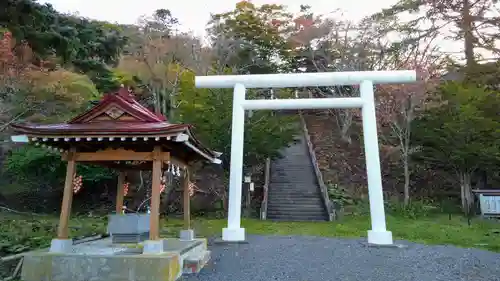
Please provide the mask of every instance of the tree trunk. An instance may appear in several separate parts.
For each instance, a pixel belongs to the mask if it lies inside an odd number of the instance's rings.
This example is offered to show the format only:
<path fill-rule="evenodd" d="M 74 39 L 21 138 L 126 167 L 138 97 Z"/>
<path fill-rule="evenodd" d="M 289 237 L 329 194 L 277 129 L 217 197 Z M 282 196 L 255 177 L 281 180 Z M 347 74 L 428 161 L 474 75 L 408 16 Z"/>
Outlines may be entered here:
<path fill-rule="evenodd" d="M 407 114 L 406 121 L 406 127 L 402 135 L 405 138 L 401 142 L 403 146 L 404 176 L 404 206 L 408 206 L 410 199 L 410 171 L 409 167 L 410 155 L 410 150 L 411 128 L 411 124 L 413 120 L 413 111 L 414 107 L 411 98 L 406 105 L 406 110 Z"/>
<path fill-rule="evenodd" d="M 469 0 L 463 0 L 462 13 L 462 27 L 464 34 L 464 50 L 467 67 L 471 67 L 475 65 L 476 61 L 474 55 L 474 46 L 475 38 L 473 32 L 473 19 L 470 10 L 470 5 Z"/>
<path fill-rule="evenodd" d="M 473 200 L 473 196 L 471 184 L 471 173 L 469 172 L 460 172 L 459 176 L 460 176 L 461 198 L 462 209 L 466 215 L 468 215 L 474 202 Z"/>
<path fill-rule="evenodd" d="M 350 124 L 342 124 L 341 129 L 341 139 L 349 144 L 353 143 L 352 142 L 351 136 L 349 134 Z"/>
<path fill-rule="evenodd" d="M 343 111 L 339 110 L 331 110 L 329 111 L 331 115 L 333 115 L 336 119 L 338 127 L 340 131 L 340 135 L 342 140 L 350 144 L 353 142 L 349 133 L 352 125 L 353 117 L 352 113 L 347 110 L 349 109 L 343 109 Z"/>
<path fill-rule="evenodd" d="M 168 95 L 169 109 L 168 116 L 170 121 L 172 122 L 176 121 L 174 120 L 175 116 L 175 112 L 174 111 L 176 106 L 175 93 L 175 87 Z"/>
<path fill-rule="evenodd" d="M 410 177 L 409 164 L 409 160 L 408 153 L 404 153 L 403 157 L 404 173 L 404 206 L 408 206 L 408 205 L 410 201 Z"/>
<path fill-rule="evenodd" d="M 168 94 L 166 89 L 162 88 L 160 92 L 161 93 L 160 96 L 162 97 L 161 108 L 161 112 L 164 116 L 168 116 L 166 115 L 169 114 L 169 113 L 171 109 L 168 108 L 167 104 L 169 101 Z"/>
<path fill-rule="evenodd" d="M 161 109 L 160 105 L 161 101 L 161 97 L 159 92 L 155 90 L 153 94 L 154 98 L 154 108 L 155 114 L 161 114 Z"/>

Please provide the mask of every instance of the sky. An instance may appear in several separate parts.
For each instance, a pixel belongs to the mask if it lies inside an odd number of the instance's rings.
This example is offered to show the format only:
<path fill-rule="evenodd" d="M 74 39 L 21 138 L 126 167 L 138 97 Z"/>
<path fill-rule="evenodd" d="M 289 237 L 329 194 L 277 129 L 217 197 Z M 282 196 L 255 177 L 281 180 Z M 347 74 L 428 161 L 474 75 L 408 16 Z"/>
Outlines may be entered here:
<path fill-rule="evenodd" d="M 179 0 L 175 1 L 159 0 L 41 0 L 42 3 L 51 3 L 59 12 L 66 12 L 77 13 L 81 16 L 99 20 L 103 20 L 115 23 L 129 24 L 136 23 L 139 17 L 145 15 L 151 15 L 155 10 L 163 8 L 171 11 L 174 16 L 178 18 L 182 26 L 183 31 L 191 31 L 197 36 L 204 36 L 205 26 L 209 19 L 211 13 L 218 13 L 231 10 L 239 0 Z M 340 9 L 345 12 L 345 17 L 349 19 L 356 20 L 378 11 L 383 8 L 388 7 L 396 2 L 396 0 L 314 0 L 307 1 L 302 0 L 253 0 L 252 2 L 258 5 L 265 4 L 281 4 L 285 5 L 292 11 L 298 11 L 301 4 L 307 4 L 311 6 L 313 12 L 320 14 L 325 14 Z"/>
<path fill-rule="evenodd" d="M 83 17 L 123 24 L 136 24 L 140 16 L 150 16 L 158 9 L 169 9 L 175 17 L 179 19 L 180 25 L 179 30 L 185 32 L 189 31 L 197 37 L 204 37 L 206 24 L 210 20 L 210 15 L 232 10 L 240 0 L 38 0 L 38 2 L 52 4 L 57 11 L 68 13 L 75 13 Z M 301 4 L 308 4 L 316 15 L 327 15 L 340 9 L 343 13 L 343 18 L 355 21 L 395 4 L 398 0 L 278 0 L 251 0 L 255 5 L 270 4 L 279 4 L 287 6 L 288 10 L 292 12 L 298 12 Z M 441 51 L 460 53 L 462 42 L 439 41 Z M 492 55 L 484 53 L 488 58 Z"/>

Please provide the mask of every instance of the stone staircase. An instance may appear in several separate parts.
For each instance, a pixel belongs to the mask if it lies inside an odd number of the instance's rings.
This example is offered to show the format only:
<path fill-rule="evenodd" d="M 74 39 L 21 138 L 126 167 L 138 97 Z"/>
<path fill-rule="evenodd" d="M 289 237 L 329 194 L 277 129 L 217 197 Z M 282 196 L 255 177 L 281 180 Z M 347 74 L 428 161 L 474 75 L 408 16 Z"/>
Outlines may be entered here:
<path fill-rule="evenodd" d="M 297 138 L 297 142 L 284 150 L 282 154 L 284 157 L 276 160 L 271 163 L 269 189 L 268 190 L 267 219 L 274 220 L 301 221 L 327 221 L 329 217 L 327 210 L 323 201 L 319 185 L 318 185 L 305 137 L 302 135 Z"/>

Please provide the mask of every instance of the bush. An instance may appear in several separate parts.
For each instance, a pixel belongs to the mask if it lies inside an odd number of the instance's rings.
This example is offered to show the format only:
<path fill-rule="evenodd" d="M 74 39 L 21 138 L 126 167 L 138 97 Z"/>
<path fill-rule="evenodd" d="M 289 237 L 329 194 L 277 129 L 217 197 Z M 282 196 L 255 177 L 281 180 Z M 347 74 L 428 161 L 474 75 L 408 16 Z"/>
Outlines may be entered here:
<path fill-rule="evenodd" d="M 427 217 L 431 215 L 436 214 L 441 212 L 441 208 L 437 204 L 432 201 L 423 200 L 421 201 L 412 201 L 409 205 L 405 206 L 400 202 L 386 202 L 386 206 L 387 212 L 394 215 L 412 219 Z"/>
<path fill-rule="evenodd" d="M 328 194 L 329 198 L 336 206 L 343 207 L 347 205 L 353 205 L 356 203 L 354 199 L 347 193 L 345 189 L 336 184 L 328 184 Z"/>
<path fill-rule="evenodd" d="M 39 189 L 52 190 L 62 188 L 66 171 L 66 163 L 61 160 L 61 155 L 41 148 L 30 145 L 26 145 L 12 150 L 5 162 L 4 167 L 4 171 L 6 175 L 15 181 L 26 186 L 31 190 L 41 190 Z M 84 183 L 91 186 L 96 185 L 103 181 L 111 179 L 115 173 L 110 169 L 97 166 L 79 164 L 77 168 L 77 173 L 82 176 Z"/>

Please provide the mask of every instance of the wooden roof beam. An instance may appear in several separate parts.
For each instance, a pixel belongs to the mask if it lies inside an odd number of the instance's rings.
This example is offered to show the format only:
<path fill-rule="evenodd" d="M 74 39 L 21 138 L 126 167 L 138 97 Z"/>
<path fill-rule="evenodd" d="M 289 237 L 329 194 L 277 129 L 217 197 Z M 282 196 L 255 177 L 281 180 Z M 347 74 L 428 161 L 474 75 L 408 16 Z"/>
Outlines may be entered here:
<path fill-rule="evenodd" d="M 154 161 L 154 152 L 136 152 L 131 150 L 119 149 L 108 149 L 104 150 L 95 152 L 76 152 L 74 156 L 74 160 L 78 162 L 84 162 L 107 161 Z M 161 152 L 158 157 L 159 157 L 161 161 L 170 161 L 170 152 Z M 65 162 L 68 158 L 68 153 L 63 153 L 62 158 Z"/>

